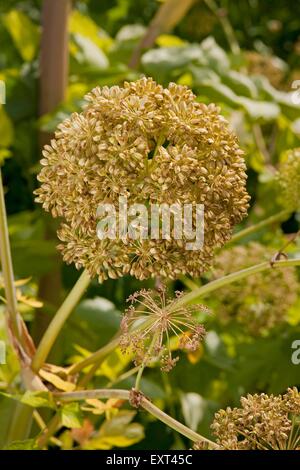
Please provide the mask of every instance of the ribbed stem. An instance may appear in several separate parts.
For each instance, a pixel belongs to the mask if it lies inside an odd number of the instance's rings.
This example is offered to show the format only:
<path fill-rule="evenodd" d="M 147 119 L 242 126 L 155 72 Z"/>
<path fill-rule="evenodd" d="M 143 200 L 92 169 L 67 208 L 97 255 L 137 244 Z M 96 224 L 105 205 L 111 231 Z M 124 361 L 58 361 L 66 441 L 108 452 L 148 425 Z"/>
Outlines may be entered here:
<path fill-rule="evenodd" d="M 161 410 L 144 397 L 142 397 L 140 406 L 168 426 L 194 442 L 205 442 L 212 448 L 217 449 L 218 445 L 212 441 L 202 436 L 176 420 Z M 84 400 L 94 398 L 104 399 L 115 398 L 126 400 L 130 400 L 130 392 L 126 390 L 110 389 L 100 389 L 98 390 L 91 390 L 74 392 L 60 393 L 56 394 L 56 396 L 59 400 L 64 402 Z"/>
<path fill-rule="evenodd" d="M 276 214 L 265 219 L 258 223 L 244 229 L 240 231 L 233 235 L 229 243 L 235 243 L 241 239 L 266 227 L 270 225 L 284 221 L 288 219 L 291 213 L 291 212 L 287 210 L 283 210 Z"/>
<path fill-rule="evenodd" d="M 215 280 L 195 289 L 181 297 L 178 301 L 177 305 L 186 305 L 191 302 L 196 301 L 201 297 L 205 296 L 219 288 L 245 278 L 251 275 L 271 269 L 274 269 L 300 265 L 300 259 L 292 259 L 288 260 L 280 260 L 272 262 L 273 263 L 267 261 L 251 267 L 235 272 Z M 97 362 L 102 360 L 116 348 L 119 346 L 119 337 L 115 338 L 108 344 L 80 362 L 71 366 L 68 370 L 68 374 L 74 374 L 79 372 L 86 367 Z M 148 326 L 147 321 L 138 327 L 141 331 Z"/>
<path fill-rule="evenodd" d="M 48 355 L 64 324 L 83 295 L 90 282 L 90 277 L 87 271 L 84 271 L 79 278 L 52 320 L 40 342 L 32 362 L 32 367 L 33 371 L 38 372 L 38 371 L 44 363 Z"/>
<path fill-rule="evenodd" d="M 18 307 L 17 303 L 12 262 L 9 238 L 6 212 L 4 194 L 2 179 L 1 168 L 0 169 L 0 256 L 5 288 L 6 304 L 14 336 L 20 343 L 22 340 L 18 319 Z"/>

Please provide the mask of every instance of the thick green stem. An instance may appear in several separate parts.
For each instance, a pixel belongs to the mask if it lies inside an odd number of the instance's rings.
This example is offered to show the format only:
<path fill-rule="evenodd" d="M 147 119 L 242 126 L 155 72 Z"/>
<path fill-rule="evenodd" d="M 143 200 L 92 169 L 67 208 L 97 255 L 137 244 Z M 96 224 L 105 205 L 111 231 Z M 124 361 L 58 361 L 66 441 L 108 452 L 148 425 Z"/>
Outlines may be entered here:
<path fill-rule="evenodd" d="M 6 300 L 6 304 L 14 336 L 20 343 L 22 340 L 18 319 L 18 309 L 15 286 L 10 246 L 9 240 L 7 220 L 3 187 L 1 169 L 0 170 L 0 251 L 1 263 L 4 280 Z"/>
<path fill-rule="evenodd" d="M 202 436 L 176 420 L 161 410 L 143 396 L 140 406 L 168 426 L 194 442 L 205 442 L 212 448 L 217 449 L 219 445 Z M 100 389 L 98 390 L 91 390 L 74 392 L 60 393 L 56 394 L 56 396 L 59 400 L 64 402 L 86 400 L 86 399 L 97 398 L 103 399 L 116 398 L 126 400 L 130 400 L 130 392 L 126 390 L 119 390 L 115 389 L 111 390 L 105 389 Z"/>
<path fill-rule="evenodd" d="M 84 271 L 74 286 L 52 320 L 43 337 L 37 349 L 32 362 L 32 367 L 33 371 L 38 372 L 38 371 L 44 363 L 61 329 L 68 318 L 79 301 L 90 282 L 90 277 L 86 270 Z"/>
<path fill-rule="evenodd" d="M 291 266 L 300 266 L 300 259 L 292 259 L 288 260 L 280 260 L 272 262 L 273 263 L 267 261 L 251 267 L 235 272 L 210 282 L 186 294 L 180 299 L 178 301 L 177 305 L 186 305 L 191 302 L 196 301 L 200 298 L 209 294 L 219 288 L 257 273 L 265 271 L 269 269 L 274 269 L 283 268 Z M 68 370 L 68 374 L 74 374 L 79 372 L 86 367 L 103 359 L 117 348 L 119 344 L 119 338 L 114 338 L 112 341 L 82 361 L 72 366 Z M 147 321 L 143 324 L 138 328 L 142 330 L 148 326 Z"/>
<path fill-rule="evenodd" d="M 241 239 L 264 228 L 273 224 L 278 223 L 284 221 L 288 219 L 291 213 L 291 212 L 287 210 L 283 210 L 276 214 L 267 218 L 256 224 L 246 228 L 240 231 L 233 235 L 229 243 L 235 243 Z"/>
<path fill-rule="evenodd" d="M 267 261 L 250 267 L 230 274 L 210 282 L 186 294 L 180 299 L 178 301 L 177 306 L 185 305 L 195 301 L 224 286 L 243 279 L 255 274 L 271 269 L 275 269 L 293 266 L 300 266 L 300 259 L 291 259 L 289 260 L 281 260 L 273 262 Z"/>

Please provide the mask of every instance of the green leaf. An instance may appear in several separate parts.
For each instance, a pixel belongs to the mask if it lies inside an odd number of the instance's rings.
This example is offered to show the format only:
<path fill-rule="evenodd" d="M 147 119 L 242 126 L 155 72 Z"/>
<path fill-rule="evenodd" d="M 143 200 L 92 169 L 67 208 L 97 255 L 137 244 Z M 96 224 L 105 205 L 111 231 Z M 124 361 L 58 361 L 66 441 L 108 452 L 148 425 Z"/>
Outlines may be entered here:
<path fill-rule="evenodd" d="M 70 403 L 65 405 L 60 409 L 60 413 L 61 421 L 62 425 L 66 427 L 71 429 L 76 428 L 80 428 L 83 422 L 82 415 L 79 404 L 77 403 Z"/>
<path fill-rule="evenodd" d="M 222 82 L 229 86 L 233 89 L 236 94 L 245 96 L 249 98 L 257 98 L 258 92 L 254 82 L 250 77 L 238 72 L 234 70 L 229 70 L 228 72 L 222 75 Z"/>
<path fill-rule="evenodd" d="M 213 37 L 208 37 L 201 43 L 200 47 L 204 54 L 206 60 L 206 64 L 214 70 L 220 73 L 224 73 L 225 70 L 229 70 L 230 64 L 228 57 L 225 51 L 218 45 Z"/>
<path fill-rule="evenodd" d="M 83 445 L 84 449 L 110 449 L 113 447 L 128 447 L 140 441 L 144 438 L 144 433 L 142 425 L 138 423 L 131 423 L 136 413 L 133 411 L 122 410 L 109 420 L 105 421 L 101 427 L 97 436 Z"/>
<path fill-rule="evenodd" d="M 4 106 L 0 105 L 0 147 L 4 148 L 8 147 L 12 144 L 14 136 L 14 131 L 13 124 L 6 112 Z"/>
<path fill-rule="evenodd" d="M 222 83 L 216 73 L 204 68 L 198 66 L 190 65 L 189 69 L 192 73 L 194 80 L 194 84 L 197 88 L 199 93 L 204 96 L 208 97 L 211 101 L 223 103 L 227 104 L 234 109 L 238 109 L 243 108 L 251 120 L 265 122 L 276 120 L 280 113 L 280 108 L 275 102 L 261 101 L 248 98 L 245 96 L 239 96 L 228 86 Z"/>
<path fill-rule="evenodd" d="M 81 63 L 86 63 L 98 68 L 99 69 L 104 69 L 109 66 L 109 62 L 107 57 L 103 51 L 90 39 L 79 34 L 74 34 L 74 40 L 81 50 L 76 53 L 77 60 Z"/>
<path fill-rule="evenodd" d="M 39 407 L 46 408 L 55 409 L 56 407 L 55 403 L 52 396 L 51 392 L 43 391 L 31 391 L 27 390 L 24 394 L 15 394 L 1 393 L 1 395 L 29 406 L 33 408 L 41 408 Z"/>
<path fill-rule="evenodd" d="M 181 69 L 188 64 L 194 62 L 205 65 L 206 61 L 204 54 L 199 45 L 191 45 L 184 47 L 165 47 L 149 50 L 143 55 L 141 61 L 144 69 L 149 75 L 153 75 L 157 77 L 164 77 L 174 69 Z"/>
<path fill-rule="evenodd" d="M 244 97 L 239 97 L 238 101 L 245 110 L 249 116 L 253 121 L 267 122 L 276 120 L 280 113 L 280 108 L 277 104 L 272 102 L 252 100 L 248 98 Z"/>
<path fill-rule="evenodd" d="M 36 450 L 39 448 L 38 447 L 35 440 L 33 439 L 25 439 L 27 440 L 14 441 L 8 445 L 3 448 L 3 450 Z"/>
<path fill-rule="evenodd" d="M 69 353 L 71 353 L 73 345 L 76 344 L 88 350 L 96 350 L 107 342 L 117 331 L 119 327 L 121 315 L 119 311 L 115 307 L 113 303 L 108 300 L 101 297 L 96 297 L 92 299 L 87 299 L 83 301 L 77 306 L 64 331 L 66 336 L 66 341 Z"/>
<path fill-rule="evenodd" d="M 96 23 L 88 16 L 84 15 L 75 8 L 70 16 L 69 23 L 69 33 L 76 35 L 80 35 L 81 37 L 89 39 L 96 46 L 100 49 L 106 51 L 112 46 L 113 41 L 107 34 L 104 30 L 100 29 Z"/>
<path fill-rule="evenodd" d="M 19 10 L 12 10 L 4 15 L 2 20 L 4 24 L 11 36 L 14 42 L 15 46 L 20 54 L 23 60 L 29 62 L 33 60 L 36 54 L 39 43 L 40 36 L 40 32 L 38 26 L 34 24 L 31 20 L 26 14 Z"/>

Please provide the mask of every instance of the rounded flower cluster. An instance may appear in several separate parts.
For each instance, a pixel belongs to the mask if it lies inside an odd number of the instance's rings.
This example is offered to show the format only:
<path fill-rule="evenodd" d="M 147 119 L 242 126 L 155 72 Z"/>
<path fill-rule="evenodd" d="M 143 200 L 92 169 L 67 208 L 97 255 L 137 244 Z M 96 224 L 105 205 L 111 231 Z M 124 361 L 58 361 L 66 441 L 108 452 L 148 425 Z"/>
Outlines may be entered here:
<path fill-rule="evenodd" d="M 42 184 L 36 192 L 38 202 L 55 217 L 63 218 L 58 234 L 62 243 L 59 247 L 67 264 L 74 262 L 77 268 L 84 267 L 101 281 L 109 277 L 116 278 L 128 273 L 140 279 L 156 276 L 174 278 L 183 273 L 198 276 L 210 266 L 215 248 L 222 246 L 230 238 L 233 226 L 246 215 L 249 197 L 245 188 L 246 177 L 243 152 L 239 147 L 236 136 L 229 130 L 226 122 L 215 105 L 207 105 L 197 102 L 192 92 L 186 87 L 171 83 L 165 89 L 150 78 L 143 78 L 135 82 L 125 83 L 123 88 L 117 86 L 96 88 L 86 97 L 88 103 L 82 113 L 73 114 L 59 126 L 51 145 L 45 147 L 41 163 L 43 167 L 38 177 Z M 200 251 L 186 250 L 185 239 L 179 240 L 172 236 L 167 239 L 159 238 L 102 240 L 97 237 L 97 209 L 100 204 L 106 203 L 113 204 L 118 214 L 120 196 L 126 197 L 128 205 L 138 203 L 147 207 L 151 204 L 204 204 L 204 244 Z"/>
<path fill-rule="evenodd" d="M 219 307 L 217 312 L 218 318 L 221 322 L 226 323 L 234 320 L 241 324 L 248 333 L 254 336 L 263 335 L 271 329 L 282 322 L 286 321 L 287 311 L 296 301 L 298 285 L 296 272 L 294 267 L 283 269 L 271 269 L 266 277 L 264 272 L 255 274 L 218 290 L 218 303 Z M 237 246 L 227 250 L 218 255 L 216 259 L 214 274 L 217 278 L 265 261 L 271 260 L 275 252 L 260 244 L 252 242 L 245 246 Z"/>
<path fill-rule="evenodd" d="M 295 211 L 300 211 L 300 148 L 296 148 L 288 152 L 287 157 L 285 161 L 281 163 L 279 169 L 277 173 L 277 178 L 281 191 L 280 197 L 282 205 L 288 210 Z"/>
<path fill-rule="evenodd" d="M 215 415 L 214 421 L 211 427 L 214 434 L 217 438 L 217 443 L 225 450 L 300 450 L 300 429 L 299 425 L 300 409 L 300 394 L 296 387 L 287 390 L 287 393 L 278 396 L 262 394 L 249 395 L 241 398 L 241 408 L 231 408 L 229 407 L 225 410 L 219 410 Z"/>

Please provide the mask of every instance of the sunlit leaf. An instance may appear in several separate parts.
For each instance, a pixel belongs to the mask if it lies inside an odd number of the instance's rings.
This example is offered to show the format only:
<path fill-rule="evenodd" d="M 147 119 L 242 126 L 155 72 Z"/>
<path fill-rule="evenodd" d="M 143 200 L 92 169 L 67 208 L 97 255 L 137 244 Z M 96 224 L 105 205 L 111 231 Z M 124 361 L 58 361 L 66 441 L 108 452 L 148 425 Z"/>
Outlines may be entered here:
<path fill-rule="evenodd" d="M 16 47 L 24 61 L 32 61 L 36 54 L 39 43 L 40 34 L 39 27 L 31 21 L 31 19 L 23 12 L 19 10 L 12 10 L 3 16 L 3 21 L 13 40 Z"/>
<path fill-rule="evenodd" d="M 66 427 L 71 429 L 76 428 L 80 428 L 83 422 L 80 407 L 78 403 L 70 403 L 65 405 L 60 409 L 60 413 L 61 421 L 62 425 Z"/>

